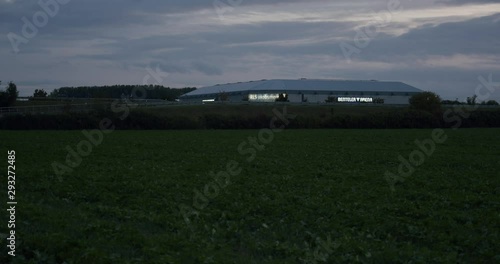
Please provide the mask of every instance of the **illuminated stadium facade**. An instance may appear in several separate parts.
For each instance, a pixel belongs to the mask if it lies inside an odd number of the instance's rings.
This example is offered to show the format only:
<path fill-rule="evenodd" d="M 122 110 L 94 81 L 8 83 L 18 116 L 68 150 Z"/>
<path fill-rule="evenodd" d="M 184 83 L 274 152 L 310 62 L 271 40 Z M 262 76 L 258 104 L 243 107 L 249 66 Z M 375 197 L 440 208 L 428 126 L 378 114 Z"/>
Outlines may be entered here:
<path fill-rule="evenodd" d="M 321 103 L 358 104 L 409 104 L 409 98 L 415 94 L 423 92 L 419 89 L 401 82 L 375 81 L 326 80 L 316 80 L 310 79 L 290 80 L 276 79 L 274 80 L 265 80 L 224 84 L 201 88 L 186 94 L 180 97 L 181 101 L 209 102 L 218 101 L 243 102 L 254 102 L 258 103 L 269 102 L 274 102 L 279 98 L 286 98 L 289 102 L 296 103 Z"/>

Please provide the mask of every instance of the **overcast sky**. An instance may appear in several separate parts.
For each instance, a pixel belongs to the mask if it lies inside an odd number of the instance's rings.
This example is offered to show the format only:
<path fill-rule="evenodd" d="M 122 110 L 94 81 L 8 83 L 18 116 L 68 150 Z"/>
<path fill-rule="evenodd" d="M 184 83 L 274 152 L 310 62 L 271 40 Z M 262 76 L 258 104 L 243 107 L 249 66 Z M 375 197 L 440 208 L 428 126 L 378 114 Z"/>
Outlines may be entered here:
<path fill-rule="evenodd" d="M 436 92 L 446 99 L 463 99 L 472 95 L 479 84 L 478 77 L 493 74 L 493 80 L 500 83 L 500 0 L 449 0 L 341 0 L 337 1 L 317 0 L 278 0 L 273 1 L 253 0 L 104 0 L 41 0 L 51 4 L 45 9 L 33 0 L 0 0 L 0 80 L 16 82 L 22 96 L 31 95 L 36 88 L 50 90 L 63 86 L 142 84 L 149 67 L 163 71 L 161 85 L 172 87 L 199 87 L 222 83 L 276 78 L 369 79 L 402 81 L 421 89 Z M 491 99 L 500 100 L 500 86 Z"/>

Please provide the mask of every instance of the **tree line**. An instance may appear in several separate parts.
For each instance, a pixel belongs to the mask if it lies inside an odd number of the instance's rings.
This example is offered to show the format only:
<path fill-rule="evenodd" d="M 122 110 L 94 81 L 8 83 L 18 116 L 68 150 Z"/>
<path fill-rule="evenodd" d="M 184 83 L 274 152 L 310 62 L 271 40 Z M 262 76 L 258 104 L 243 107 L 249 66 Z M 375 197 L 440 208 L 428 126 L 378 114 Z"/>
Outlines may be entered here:
<path fill-rule="evenodd" d="M 70 87 L 63 87 L 53 90 L 47 97 L 62 98 L 113 98 L 132 97 L 134 98 L 138 97 L 142 99 L 159 99 L 173 101 L 182 95 L 191 92 L 197 88 L 191 87 L 183 88 L 179 89 L 161 86 L 159 85 L 114 85 L 110 86 L 92 86 Z M 136 93 L 136 91 L 143 91 L 146 90 L 146 95 Z"/>
<path fill-rule="evenodd" d="M 477 95 L 473 95 L 473 96 L 467 98 L 465 102 L 461 102 L 457 100 L 459 99 L 453 100 L 445 100 L 441 101 L 441 104 L 448 105 L 485 105 L 496 106 L 500 105 L 496 100 L 489 100 L 481 102 L 478 102 L 477 99 Z"/>

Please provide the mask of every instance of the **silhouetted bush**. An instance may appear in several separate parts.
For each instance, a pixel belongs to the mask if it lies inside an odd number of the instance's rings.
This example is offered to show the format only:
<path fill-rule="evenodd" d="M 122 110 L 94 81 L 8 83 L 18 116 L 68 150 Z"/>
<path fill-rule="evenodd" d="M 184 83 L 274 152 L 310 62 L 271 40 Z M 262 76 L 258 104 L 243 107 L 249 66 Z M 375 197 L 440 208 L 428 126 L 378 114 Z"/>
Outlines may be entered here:
<path fill-rule="evenodd" d="M 441 98 L 436 94 L 432 92 L 424 92 L 416 94 L 411 97 L 409 101 L 410 105 L 410 108 L 422 111 L 426 111 L 433 114 L 438 115 L 442 115 L 441 106 Z"/>

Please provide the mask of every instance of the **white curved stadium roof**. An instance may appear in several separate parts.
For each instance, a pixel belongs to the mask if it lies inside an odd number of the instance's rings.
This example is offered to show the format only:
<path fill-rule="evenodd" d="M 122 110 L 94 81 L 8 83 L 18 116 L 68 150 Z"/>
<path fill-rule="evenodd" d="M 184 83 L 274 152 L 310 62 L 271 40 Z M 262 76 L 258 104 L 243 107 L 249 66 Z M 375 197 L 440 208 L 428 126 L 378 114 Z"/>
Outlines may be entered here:
<path fill-rule="evenodd" d="M 362 81 L 340 80 L 329 80 L 307 79 L 293 80 L 276 79 L 272 80 L 264 80 L 236 83 L 224 84 L 200 88 L 184 95 L 181 97 L 197 96 L 210 94 L 241 92 L 274 91 L 278 92 L 295 91 L 307 92 L 308 91 L 343 92 L 377 92 L 420 93 L 422 90 L 401 82 L 379 81 Z"/>

